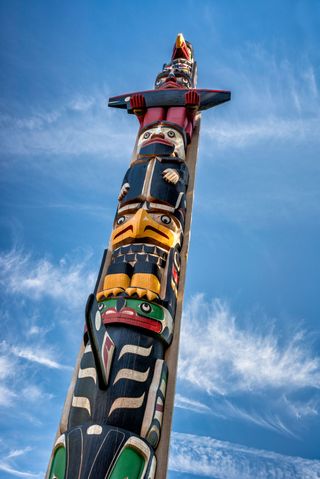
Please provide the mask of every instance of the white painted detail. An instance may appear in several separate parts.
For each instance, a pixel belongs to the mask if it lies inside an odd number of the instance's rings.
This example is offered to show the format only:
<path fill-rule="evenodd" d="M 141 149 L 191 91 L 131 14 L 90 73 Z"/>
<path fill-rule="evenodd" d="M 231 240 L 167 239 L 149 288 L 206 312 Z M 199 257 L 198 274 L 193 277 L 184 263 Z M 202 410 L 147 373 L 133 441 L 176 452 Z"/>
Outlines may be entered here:
<path fill-rule="evenodd" d="M 89 399 L 85 397 L 80 397 L 74 396 L 72 400 L 72 406 L 75 407 L 79 408 L 83 408 L 87 410 L 90 416 L 91 416 L 91 408 Z"/>
<path fill-rule="evenodd" d="M 124 355 L 128 353 L 134 354 L 142 356 L 147 357 L 150 355 L 152 348 L 152 344 L 149 348 L 145 348 L 140 346 L 128 344 L 124 346 L 123 347 L 119 355 L 119 359 Z"/>
<path fill-rule="evenodd" d="M 89 368 L 81 369 L 81 368 L 79 369 L 78 378 L 92 378 L 94 381 L 96 385 L 97 382 L 97 378 L 96 369 L 94 368 Z"/>
<path fill-rule="evenodd" d="M 102 427 L 99 425 L 90 425 L 92 426 L 88 427 L 87 431 L 86 431 L 88 435 L 101 435 L 102 431 Z"/>

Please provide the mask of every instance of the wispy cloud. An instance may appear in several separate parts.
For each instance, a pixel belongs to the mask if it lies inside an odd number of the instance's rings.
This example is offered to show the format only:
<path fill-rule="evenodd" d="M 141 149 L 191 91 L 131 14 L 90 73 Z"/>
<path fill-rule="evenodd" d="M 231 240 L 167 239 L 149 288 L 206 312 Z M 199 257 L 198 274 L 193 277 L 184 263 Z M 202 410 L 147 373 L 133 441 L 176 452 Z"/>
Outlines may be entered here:
<path fill-rule="evenodd" d="M 178 393 L 175 397 L 175 407 L 201 414 L 205 414 L 207 418 L 209 416 L 225 420 L 230 420 L 245 421 L 261 428 L 275 432 L 285 436 L 298 437 L 286 423 L 288 419 L 288 411 L 284 412 L 287 407 L 289 402 L 280 404 L 272 404 L 271 407 L 267 397 L 264 400 L 264 407 L 262 412 L 251 407 L 251 409 L 246 409 L 235 404 L 233 401 L 220 396 L 207 398 L 207 403 L 198 401 L 184 396 Z M 296 414 L 292 414 L 294 406 L 292 405 L 292 411 L 290 410 L 291 416 Z M 285 416 L 284 420 L 281 416 Z"/>
<path fill-rule="evenodd" d="M 178 393 L 175 396 L 175 407 L 177 407 L 181 409 L 184 409 L 200 413 L 211 413 L 211 411 L 210 407 L 199 401 L 191 399 L 182 395 Z"/>
<path fill-rule="evenodd" d="M 257 119 L 233 121 L 220 121 L 215 124 L 208 125 L 204 124 L 202 131 L 204 137 L 204 141 L 209 141 L 214 142 L 217 147 L 222 148 L 228 147 L 243 148 L 253 144 L 262 144 L 262 142 L 285 142 L 292 141 L 296 144 L 311 141 L 319 143 L 320 131 L 320 125 L 319 118 L 297 119 L 285 119 L 270 115 L 263 119 Z"/>
<path fill-rule="evenodd" d="M 10 349 L 11 353 L 17 357 L 25 360 L 31 362 L 33 362 L 51 369 L 67 369 L 69 370 L 73 368 L 62 364 L 53 359 L 50 351 L 43 349 L 40 347 L 32 347 L 11 346 Z"/>
<path fill-rule="evenodd" d="M 72 261 L 67 258 L 63 258 L 56 264 L 45 258 L 35 259 L 29 254 L 23 252 L 13 248 L 11 251 L 0 254 L 0 285 L 10 294 L 31 297 L 35 299 L 50 297 L 56 300 L 60 300 L 69 301 L 74 305 L 83 300 L 90 291 L 94 285 L 95 275 L 88 268 L 89 256 L 83 257 L 80 262 Z"/>
<path fill-rule="evenodd" d="M 13 113 L 12 108 L 6 107 L 11 112 L 0 115 L 2 153 L 12 155 L 30 155 L 38 157 L 42 155 L 98 155 L 103 158 L 107 156 L 118 157 L 125 154 L 129 156 L 134 144 L 134 133 L 137 129 L 134 119 L 128 120 L 126 113 L 112 110 L 107 107 L 108 94 L 99 92 L 87 94 L 77 94 L 63 105 L 56 105 L 51 109 L 37 109 L 30 107 L 28 113 L 24 110 L 22 116 L 18 111 Z"/>
<path fill-rule="evenodd" d="M 15 463 L 15 459 L 25 455 L 32 451 L 32 447 L 27 447 L 20 449 L 13 449 L 9 451 L 6 455 L 0 458 L 0 471 L 6 472 L 6 473 L 16 477 L 29 478 L 38 478 L 42 477 L 42 473 L 38 473 L 32 472 L 26 470 L 22 470 L 22 468 L 18 468 Z"/>
<path fill-rule="evenodd" d="M 219 479 L 281 479 L 285 478 L 300 479 L 317 479 L 320 474 L 320 460 L 309 460 L 298 457 L 287 456 L 268 451 L 250 448 L 240 445 L 218 440 L 208 437 L 174 432 L 172 436 L 169 467 L 171 471 Z"/>
<path fill-rule="evenodd" d="M 293 63 L 277 50 L 267 49 L 262 45 L 257 43 L 241 44 L 234 52 L 228 52 L 228 62 L 221 63 L 221 58 L 213 59 L 212 66 L 213 72 L 218 72 L 224 84 L 230 85 L 233 92 L 232 102 L 220 112 L 216 112 L 204 119 L 202 127 L 202 134 L 204 142 L 209 142 L 217 148 L 228 148 L 234 149 L 272 142 L 278 143 L 291 141 L 295 144 L 303 144 L 308 141 L 319 145 L 320 124 L 319 119 L 319 88 L 315 72 L 316 68 L 307 58 L 301 58 Z"/>
<path fill-rule="evenodd" d="M 7 341 L 3 340 L 0 344 L 0 348 L 1 352 L 32 363 L 36 363 L 42 366 L 52 369 L 66 369 L 68 370 L 72 368 L 58 362 L 55 357 L 55 353 L 52 348 L 42 346 L 41 342 L 38 344 L 33 344 L 29 346 L 15 345 L 10 345 Z M 11 365 L 11 374 L 12 375 L 14 370 Z"/>
<path fill-rule="evenodd" d="M 196 295 L 187 306 L 184 315 L 182 331 L 179 367 L 181 378 L 194 386 L 211 394 L 215 393 L 223 394 L 253 390 L 257 391 L 273 388 L 283 388 L 287 390 L 293 390 L 306 387 L 320 387 L 320 362 L 318 357 L 313 355 L 309 347 L 305 342 L 303 332 L 298 332 L 283 345 L 280 345 L 279 340 L 273 332 L 247 330 L 239 327 L 236 318 L 231 312 L 226 304 L 216 299 L 210 304 L 206 303 L 203 295 Z M 201 319 L 198 315 L 201 310 Z"/>
<path fill-rule="evenodd" d="M 198 294 L 186 306 L 182 324 L 178 384 L 175 406 L 181 409 L 186 409 L 195 413 L 204 414 L 224 420 L 242 421 L 286 436 L 299 437 L 302 425 L 309 417 L 318 415 L 319 405 L 318 389 L 320 382 L 320 358 L 312 353 L 312 348 L 303 332 L 297 329 L 291 336 L 280 341 L 271 325 L 260 318 L 253 320 L 251 324 L 259 324 L 259 330 L 254 327 L 241 327 L 239 322 L 226 303 L 219 300 L 207 303 L 203 295 Z M 303 399 L 297 400 L 294 395 L 312 387 L 315 395 L 306 394 Z"/>

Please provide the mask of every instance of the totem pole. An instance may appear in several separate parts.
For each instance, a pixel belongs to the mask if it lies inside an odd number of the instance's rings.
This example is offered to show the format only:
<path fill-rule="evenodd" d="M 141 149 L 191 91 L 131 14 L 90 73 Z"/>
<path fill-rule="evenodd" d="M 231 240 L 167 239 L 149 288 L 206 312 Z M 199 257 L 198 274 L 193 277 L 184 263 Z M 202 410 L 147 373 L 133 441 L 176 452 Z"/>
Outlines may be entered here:
<path fill-rule="evenodd" d="M 47 475 L 48 479 L 140 479 L 165 478 L 177 356 L 177 340 L 179 332 L 186 254 L 188 246 L 196 156 L 195 139 L 199 130 L 200 112 L 229 100 L 231 92 L 196 89 L 197 69 L 192 46 L 179 33 L 175 43 L 170 63 L 164 64 L 162 72 L 156 77 L 155 89 L 109 98 L 109 106 L 124 109 L 137 117 L 140 126 L 131 164 L 124 177 L 118 198 L 118 205 L 108 248 L 104 254 L 94 293 L 89 296 L 86 307 L 83 343 L 73 380 L 70 387 Z M 158 448 L 163 418 L 166 445 Z"/>

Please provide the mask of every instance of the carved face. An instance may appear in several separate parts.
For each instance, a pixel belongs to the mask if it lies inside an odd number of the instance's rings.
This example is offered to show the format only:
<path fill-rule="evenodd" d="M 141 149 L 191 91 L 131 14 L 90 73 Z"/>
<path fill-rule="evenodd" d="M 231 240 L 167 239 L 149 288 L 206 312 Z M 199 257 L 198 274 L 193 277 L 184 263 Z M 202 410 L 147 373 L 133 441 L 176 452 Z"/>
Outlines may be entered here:
<path fill-rule="evenodd" d="M 133 243 L 138 239 L 148 240 L 152 243 L 163 247 L 167 249 L 171 248 L 180 243 L 181 230 L 181 226 L 177 219 L 171 214 L 165 211 L 163 212 L 159 211 L 147 210 L 141 208 L 132 212 L 128 209 L 119 213 L 116 218 L 114 228 L 112 235 L 112 244 L 113 250 L 121 245 Z"/>
<path fill-rule="evenodd" d="M 103 302 L 99 303 L 98 307 L 104 324 L 124 323 L 151 331 L 158 334 L 169 344 L 172 337 L 173 327 L 173 320 L 169 312 L 161 306 L 141 299 L 122 298 L 120 299 L 108 299 Z"/>
<path fill-rule="evenodd" d="M 150 144 L 155 143 L 160 143 L 165 145 L 174 146 L 174 151 L 173 156 L 176 156 L 182 159 L 185 159 L 185 151 L 184 140 L 182 134 L 177 130 L 169 126 L 163 125 L 157 125 L 144 131 L 140 136 L 138 141 L 137 150 L 139 154 L 141 148 Z"/>
<path fill-rule="evenodd" d="M 106 477 L 108 471 L 108 479 L 126 478 L 138 479 L 142 477 L 154 477 L 155 467 L 154 453 L 147 443 L 138 437 L 127 432 L 109 426 L 97 424 L 88 425 L 78 426 L 63 434 L 57 441 L 53 458 L 50 466 L 49 479 L 81 479 Z"/>
<path fill-rule="evenodd" d="M 193 77 L 193 70 L 194 66 L 192 62 L 186 60 L 178 59 L 169 64 L 165 64 L 162 72 L 158 74 L 155 83 L 155 89 L 178 88 L 191 88 L 194 86 L 192 81 Z"/>

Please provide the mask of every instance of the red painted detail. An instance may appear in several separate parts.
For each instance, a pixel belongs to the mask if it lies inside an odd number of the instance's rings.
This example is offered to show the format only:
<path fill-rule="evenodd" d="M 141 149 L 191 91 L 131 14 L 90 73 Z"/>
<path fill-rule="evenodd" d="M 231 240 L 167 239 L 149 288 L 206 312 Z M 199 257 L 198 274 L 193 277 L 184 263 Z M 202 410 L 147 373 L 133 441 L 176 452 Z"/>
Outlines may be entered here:
<path fill-rule="evenodd" d="M 126 227 L 116 234 L 113 239 L 114 240 L 123 234 L 130 230 L 132 233 L 133 231 L 133 227 L 134 226 L 130 225 Z"/>
<path fill-rule="evenodd" d="M 191 60 L 191 57 L 190 52 L 187 47 L 186 43 L 184 42 L 182 46 L 180 48 L 174 47 L 172 56 L 172 60 L 176 59 L 183 58 L 189 61 Z"/>
<path fill-rule="evenodd" d="M 160 333 L 162 329 L 162 326 L 160 322 L 155 320 L 140 316 L 131 308 L 123 308 L 121 312 L 113 312 L 106 315 L 105 313 L 102 314 L 103 324 L 110 324 L 119 323 L 131 325 L 139 327 L 158 333 Z M 130 314 L 131 310 L 135 314 Z"/>
<path fill-rule="evenodd" d="M 173 266 L 172 271 L 173 278 L 175 283 L 178 284 L 179 278 L 178 272 L 177 271 L 175 267 L 176 266 Z"/>
<path fill-rule="evenodd" d="M 105 341 L 103 353 L 103 357 L 105 370 L 106 372 L 107 370 L 108 361 L 109 357 L 109 353 L 112 348 L 114 345 L 110 337 L 108 336 L 107 336 Z"/>
<path fill-rule="evenodd" d="M 161 137 L 160 135 L 152 135 L 152 137 L 150 140 L 143 142 L 143 147 L 148 145 L 151 144 L 156 143 L 160 143 L 165 145 L 172 146 L 173 144 L 173 143 L 162 138 Z"/>
<path fill-rule="evenodd" d="M 143 95 L 139 93 L 133 95 L 130 100 L 130 105 L 132 109 L 141 109 L 145 108 L 146 104 L 145 105 L 145 100 Z"/>
<path fill-rule="evenodd" d="M 159 404 L 156 404 L 156 409 L 155 407 L 156 411 L 163 412 L 164 408 L 163 409 L 163 405 Z"/>
<path fill-rule="evenodd" d="M 158 89 L 160 90 L 171 89 L 177 89 L 182 90 L 180 89 L 185 89 L 184 86 L 178 84 L 177 81 L 174 80 L 170 78 L 171 79 L 167 79 Z"/>

